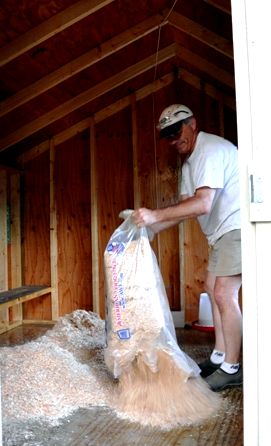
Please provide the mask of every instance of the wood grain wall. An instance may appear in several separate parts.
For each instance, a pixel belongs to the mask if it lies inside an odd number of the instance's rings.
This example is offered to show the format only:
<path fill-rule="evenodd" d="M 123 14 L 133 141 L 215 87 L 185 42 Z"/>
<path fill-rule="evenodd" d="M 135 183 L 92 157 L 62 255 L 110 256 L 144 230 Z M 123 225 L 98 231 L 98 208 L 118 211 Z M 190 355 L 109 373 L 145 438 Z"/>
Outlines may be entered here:
<path fill-rule="evenodd" d="M 89 132 L 84 132 L 70 139 L 55 149 L 55 189 L 57 224 L 58 261 L 57 260 L 58 275 L 59 316 L 60 316 L 78 309 L 92 310 L 92 291 L 91 270 L 92 266 L 91 251 L 91 227 L 90 204 L 90 177 L 89 136 Z"/>
<path fill-rule="evenodd" d="M 157 123 L 162 105 L 158 107 L 156 103 L 166 103 L 173 91 L 172 87 L 159 92 L 155 99 L 151 96 L 139 102 L 137 106 L 138 124 L 138 162 L 140 190 L 140 206 L 151 208 L 167 206 L 176 202 L 178 194 L 178 160 L 176 152 L 169 148 L 168 144 L 164 141 L 159 140 L 155 127 Z M 179 232 L 177 226 L 159 234 L 155 239 L 153 243 L 153 248 L 158 259 L 171 309 L 175 311 L 180 310 L 180 263 Z"/>
<path fill-rule="evenodd" d="M 105 298 L 103 264 L 103 256 L 105 248 L 113 231 L 121 224 L 123 220 L 119 218 L 119 214 L 123 209 L 133 209 L 133 171 L 132 146 L 131 112 L 126 109 L 103 121 L 97 125 L 96 132 L 96 158 L 97 180 L 98 233 L 99 258 L 100 304 L 100 312 L 103 318 L 105 314 Z"/>
<path fill-rule="evenodd" d="M 103 254 L 109 238 L 121 221 L 118 215 L 121 210 L 138 206 L 154 208 L 174 203 L 178 196 L 178 173 L 180 161 L 166 142 L 158 140 L 155 125 L 163 108 L 173 102 L 185 103 L 193 109 L 198 119 L 199 127 L 204 130 L 223 135 L 236 143 L 235 113 L 216 101 L 209 98 L 202 92 L 182 83 L 181 79 L 136 103 L 131 93 L 131 105 L 96 124 L 59 145 L 54 148 L 54 167 L 52 180 L 54 187 L 57 228 L 58 314 L 62 315 L 79 308 L 89 310 L 97 309 L 101 316 L 105 316 Z M 199 294 L 204 290 L 204 277 L 208 254 L 207 244 L 196 221 L 191 220 L 178 227 L 165 231 L 155 238 L 152 244 L 160 265 L 171 309 L 177 311 L 185 308 L 185 320 L 189 323 L 198 319 Z M 23 197 L 23 282 L 31 284 L 50 284 L 50 188 L 50 163 L 49 150 L 25 165 Z M 51 319 L 51 300 L 48 296 L 25 304 L 24 315 L 26 319 Z M 95 243 L 98 249 L 94 253 Z"/>
<path fill-rule="evenodd" d="M 50 222 L 49 183 L 49 153 L 48 151 L 27 164 L 22 180 L 22 278 L 23 284 L 30 285 L 50 285 L 51 280 L 50 275 Z M 23 318 L 30 320 L 51 320 L 51 297 L 47 295 L 24 304 L 24 311 Z"/>

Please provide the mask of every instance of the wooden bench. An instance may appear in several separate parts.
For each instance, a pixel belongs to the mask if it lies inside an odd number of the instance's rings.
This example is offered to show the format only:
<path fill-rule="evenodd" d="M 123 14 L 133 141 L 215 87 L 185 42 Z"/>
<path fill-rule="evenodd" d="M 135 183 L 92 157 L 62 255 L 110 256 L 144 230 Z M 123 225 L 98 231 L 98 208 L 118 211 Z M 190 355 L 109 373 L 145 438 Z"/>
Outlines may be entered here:
<path fill-rule="evenodd" d="M 51 287 L 44 285 L 26 285 L 0 292 L 0 311 L 8 310 L 12 307 L 42 296 L 47 294 L 51 292 Z M 22 324 L 22 319 L 14 321 L 9 321 L 8 316 L 4 321 L 0 321 L 0 334 L 14 327 Z"/>

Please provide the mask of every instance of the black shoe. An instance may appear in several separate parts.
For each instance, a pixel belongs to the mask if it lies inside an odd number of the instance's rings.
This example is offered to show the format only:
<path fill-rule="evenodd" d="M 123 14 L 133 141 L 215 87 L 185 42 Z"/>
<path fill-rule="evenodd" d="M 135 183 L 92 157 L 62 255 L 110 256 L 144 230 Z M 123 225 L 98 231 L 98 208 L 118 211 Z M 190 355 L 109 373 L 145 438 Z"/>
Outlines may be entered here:
<path fill-rule="evenodd" d="M 236 373 L 232 374 L 227 373 L 223 370 L 220 368 L 215 371 L 212 375 L 208 376 L 205 380 L 209 385 L 211 389 L 212 390 L 216 392 L 224 390 L 231 387 L 241 386 L 243 382 L 243 376 L 242 367 L 239 367 L 238 371 Z"/>
<path fill-rule="evenodd" d="M 198 364 L 199 368 L 201 369 L 201 373 L 200 374 L 203 378 L 207 377 L 212 374 L 218 369 L 219 369 L 221 364 L 216 364 L 214 363 L 209 359 L 206 360 Z"/>

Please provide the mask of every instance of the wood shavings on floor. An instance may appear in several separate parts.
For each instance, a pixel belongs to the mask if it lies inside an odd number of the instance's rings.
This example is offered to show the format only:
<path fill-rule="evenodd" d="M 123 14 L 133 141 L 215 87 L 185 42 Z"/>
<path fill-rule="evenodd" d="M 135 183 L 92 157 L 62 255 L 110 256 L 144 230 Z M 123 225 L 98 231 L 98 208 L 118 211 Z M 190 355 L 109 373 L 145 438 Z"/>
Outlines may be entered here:
<path fill-rule="evenodd" d="M 78 310 L 60 319 L 53 329 L 37 340 L 18 346 L 1 348 L 2 398 L 4 420 L 20 420 L 43 417 L 53 422 L 68 415 L 80 407 L 97 406 L 103 406 L 108 405 L 108 399 L 112 391 L 114 383 L 108 374 L 103 361 L 103 349 L 105 340 L 104 329 L 104 321 L 94 314 L 82 310 Z"/>
<path fill-rule="evenodd" d="M 94 407 L 103 407 L 108 408 L 117 415 L 123 418 L 143 424 L 155 425 L 162 429 L 169 429 L 182 423 L 193 422 L 196 418 L 195 414 L 189 419 L 178 419 L 174 416 L 174 404 L 170 410 L 166 409 L 163 418 L 163 410 L 158 414 L 148 416 L 144 410 L 142 414 L 130 407 L 125 407 L 123 399 L 118 401 L 118 391 L 127 396 L 127 384 L 123 380 L 120 386 L 109 373 L 104 361 L 105 335 L 105 323 L 97 314 L 82 310 L 78 310 L 70 314 L 60 318 L 56 325 L 43 336 L 34 341 L 12 347 L 1 347 L 1 354 L 2 394 L 3 416 L 4 422 L 21 422 L 37 420 L 43 420 L 52 425 L 57 425 L 61 420 L 79 409 Z M 142 394 L 153 391 L 153 387 L 146 385 Z M 206 415 L 210 414 L 206 405 Z M 123 384 L 126 388 L 123 393 Z M 133 383 L 129 383 L 131 389 Z M 166 388 L 160 391 L 166 392 Z"/>
<path fill-rule="evenodd" d="M 162 426 L 166 429 L 172 429 L 179 425 L 184 426 L 199 423 L 217 414 L 221 406 L 222 401 L 219 395 L 211 391 L 205 381 L 200 377 L 191 377 L 187 379 L 187 376 L 165 352 L 160 351 L 158 355 L 158 370 L 155 374 L 147 367 L 142 357 L 138 356 L 136 362 L 135 360 L 129 370 L 121 375 L 118 385 L 118 394 L 115 400 L 117 411 L 120 417 L 138 422 L 143 425 L 157 427 Z"/>

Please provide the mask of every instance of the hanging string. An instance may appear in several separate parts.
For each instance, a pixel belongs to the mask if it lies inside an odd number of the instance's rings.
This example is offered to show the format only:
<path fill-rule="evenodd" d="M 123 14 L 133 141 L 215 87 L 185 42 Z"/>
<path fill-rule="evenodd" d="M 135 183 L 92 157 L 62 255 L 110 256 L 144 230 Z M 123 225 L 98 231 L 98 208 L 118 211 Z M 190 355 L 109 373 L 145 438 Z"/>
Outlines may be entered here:
<path fill-rule="evenodd" d="M 154 146 L 155 168 L 155 193 L 156 209 L 158 206 L 158 176 L 157 155 L 156 133 L 155 105 L 155 96 L 153 91 L 152 96 L 152 106 L 153 128 L 153 134 Z M 168 13 L 160 24 L 158 28 L 158 34 L 156 52 L 153 83 L 156 81 L 158 62 L 158 57 L 160 45 L 162 27 L 168 19 L 168 18 L 176 5 L 178 1 L 179 0 L 174 0 L 173 4 Z"/>
<path fill-rule="evenodd" d="M 154 181 L 155 179 L 155 194 L 156 208 L 160 207 L 159 206 L 158 195 L 158 175 L 157 154 L 156 131 L 155 107 L 155 95 L 153 90 L 152 95 L 152 106 L 153 128 L 153 134 L 154 148 L 155 176 Z M 173 4 L 166 16 L 160 24 L 158 28 L 158 34 L 156 52 L 155 64 L 154 73 L 153 84 L 156 80 L 158 63 L 158 57 L 160 45 L 162 27 L 168 19 L 176 4 L 179 0 L 174 0 Z M 159 240 L 159 233 L 158 235 L 157 253 L 158 263 L 161 259 L 161 248 Z"/>
<path fill-rule="evenodd" d="M 158 55 L 160 46 L 160 42 L 162 26 L 167 22 L 168 18 L 173 10 L 178 0 L 175 0 L 167 15 L 165 16 L 163 20 L 160 24 L 158 28 L 158 35 L 156 51 L 156 56 L 154 74 L 154 82 L 156 79 L 158 62 Z"/>

